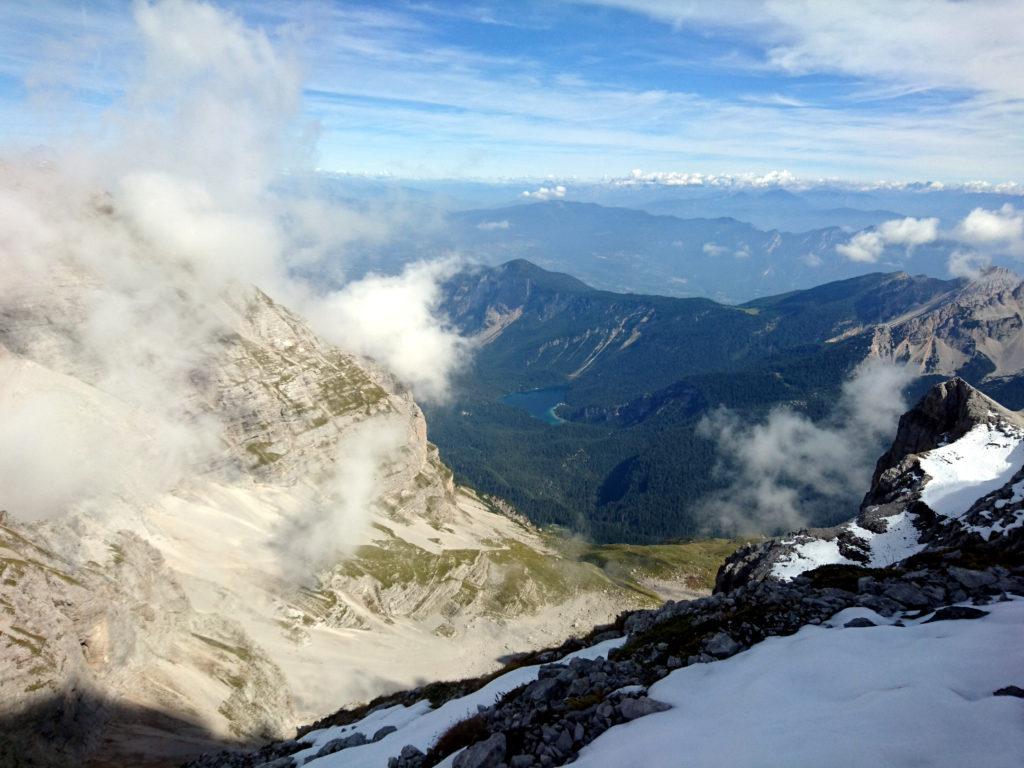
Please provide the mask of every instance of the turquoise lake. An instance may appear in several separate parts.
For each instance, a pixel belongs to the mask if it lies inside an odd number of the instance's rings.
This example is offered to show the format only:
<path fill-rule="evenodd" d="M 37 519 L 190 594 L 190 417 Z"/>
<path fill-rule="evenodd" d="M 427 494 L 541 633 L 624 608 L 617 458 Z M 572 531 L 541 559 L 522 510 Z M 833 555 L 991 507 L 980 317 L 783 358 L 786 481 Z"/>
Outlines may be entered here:
<path fill-rule="evenodd" d="M 557 416 L 554 411 L 555 407 L 563 401 L 567 390 L 567 386 L 556 386 L 520 392 L 513 392 L 502 397 L 502 402 L 525 411 L 535 418 L 551 425 L 560 425 L 566 421 Z"/>

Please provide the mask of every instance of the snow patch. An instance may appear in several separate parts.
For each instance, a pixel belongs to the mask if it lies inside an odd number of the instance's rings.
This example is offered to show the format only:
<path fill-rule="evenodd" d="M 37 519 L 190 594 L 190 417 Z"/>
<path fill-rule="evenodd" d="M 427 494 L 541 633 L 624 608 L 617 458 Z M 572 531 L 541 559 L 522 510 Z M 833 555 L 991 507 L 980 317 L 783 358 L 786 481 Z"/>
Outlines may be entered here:
<path fill-rule="evenodd" d="M 937 513 L 946 517 L 959 518 L 980 498 L 1000 488 L 1008 482 L 1024 462 L 1024 432 L 1006 425 L 980 424 L 954 442 L 932 450 L 921 458 L 920 465 L 929 477 L 920 499 Z"/>
<path fill-rule="evenodd" d="M 854 522 L 846 526 L 854 535 L 866 542 L 869 547 L 870 559 L 867 565 L 871 567 L 885 567 L 909 557 L 923 550 L 927 546 L 919 541 L 919 532 L 914 525 L 912 516 L 905 510 L 898 514 L 886 518 L 887 530 L 881 533 L 875 533 L 858 525 Z"/>
<path fill-rule="evenodd" d="M 781 580 L 789 580 L 805 572 L 826 564 L 857 564 L 841 554 L 838 547 L 838 540 L 811 539 L 812 540 L 795 545 L 791 554 L 775 563 L 772 569 L 772 575 Z"/>

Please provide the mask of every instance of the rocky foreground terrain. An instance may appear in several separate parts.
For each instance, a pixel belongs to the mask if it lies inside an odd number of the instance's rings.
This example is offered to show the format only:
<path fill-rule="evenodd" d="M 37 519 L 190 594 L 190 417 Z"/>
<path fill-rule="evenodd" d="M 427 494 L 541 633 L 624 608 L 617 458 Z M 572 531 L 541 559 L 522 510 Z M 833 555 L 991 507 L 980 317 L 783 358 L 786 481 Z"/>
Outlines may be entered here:
<path fill-rule="evenodd" d="M 459 768 L 555 766 L 577 761 L 582 765 L 715 765 L 731 754 L 737 765 L 960 765 L 972 758 L 985 765 L 1015 765 L 1024 746 L 1024 656 L 1019 647 L 1024 591 L 1024 528 L 1020 418 L 956 379 L 938 385 L 903 418 L 893 447 L 881 460 L 858 520 L 836 529 L 811 531 L 739 550 L 721 569 L 715 595 L 621 615 L 614 624 L 596 627 L 587 638 L 520 658 L 502 674 L 453 683 L 438 683 L 380 699 L 358 710 L 343 710 L 255 753 L 210 753 L 189 767 L 385 766 L 400 768 L 444 765 Z M 797 663 L 823 643 L 833 650 L 814 679 L 784 681 L 793 690 L 771 689 L 772 705 L 749 716 L 789 739 L 784 752 L 745 753 L 739 723 L 731 734 L 724 719 L 702 729 L 724 729 L 728 751 L 702 751 L 696 738 L 674 749 L 672 740 L 713 703 L 716 680 L 733 671 L 741 688 L 730 690 L 728 710 L 743 712 L 743 697 L 757 698 L 760 678 L 772 673 L 755 662 L 775 652 L 773 667 Z M 813 723 L 813 710 L 823 709 L 825 735 L 812 734 L 801 744 L 800 721 Z M 855 677 L 871 708 L 841 697 Z M 841 752 L 852 731 L 857 752 Z"/>

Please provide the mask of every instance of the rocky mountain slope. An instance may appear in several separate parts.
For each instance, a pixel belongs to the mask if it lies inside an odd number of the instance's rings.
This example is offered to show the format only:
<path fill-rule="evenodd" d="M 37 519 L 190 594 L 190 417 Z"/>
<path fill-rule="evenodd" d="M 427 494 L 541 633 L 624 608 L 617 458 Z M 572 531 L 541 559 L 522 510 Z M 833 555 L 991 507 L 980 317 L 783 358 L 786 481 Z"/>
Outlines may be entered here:
<path fill-rule="evenodd" d="M 871 487 L 855 520 L 833 528 L 809 530 L 744 548 L 729 558 L 718 575 L 716 589 L 723 590 L 766 578 L 788 579 L 825 564 L 861 565 L 876 568 L 887 567 L 931 547 L 995 540 L 1024 525 L 1024 415 L 1007 410 L 957 377 L 936 386 L 910 411 L 902 417 L 893 445 L 878 461 Z"/>
<path fill-rule="evenodd" d="M 882 324 L 873 329 L 871 354 L 884 359 L 892 359 L 912 364 L 922 372 L 947 376 L 961 374 L 969 376 L 973 381 L 986 383 L 997 391 L 1011 387 L 1024 368 L 1024 279 L 1010 270 L 993 267 L 951 295 L 912 311 L 905 316 Z"/>
<path fill-rule="evenodd" d="M 610 617 L 627 605 L 647 605 L 658 599 L 651 587 L 672 568 L 614 576 L 460 485 L 426 438 L 425 418 L 410 395 L 384 371 L 321 341 L 293 314 L 258 290 L 239 286 L 212 298 L 198 290 L 167 290 L 154 305 L 125 308 L 147 329 L 99 324 L 93 300 L 110 307 L 106 286 L 78 264 L 55 265 L 44 290 L 5 296 L 0 317 L 0 412 L 6 430 L 26 423 L 23 477 L 6 477 L 0 503 L 5 512 L 0 531 L 0 763 L 154 765 L 174 763 L 215 743 L 247 743 L 279 734 L 345 700 L 359 702 L 432 676 L 486 672 L 507 654 L 528 650 Z M 159 344 L 128 359 L 124 347 L 184 320 L 196 343 L 189 349 Z M 46 495 L 29 475 L 36 449 L 63 462 Z M 120 388 L 124 376 L 138 377 L 143 386 Z M 109 343 L 100 346 L 87 336 L 99 329 Z M 18 491 L 25 479 L 33 480 L 33 496 Z M 180 327 L 164 339 L 182 339 Z"/>
<path fill-rule="evenodd" d="M 1024 746 L 1020 716 L 1024 702 L 1024 656 L 1018 639 L 1024 622 L 1024 527 L 1018 490 L 1024 457 L 1013 452 L 1023 439 L 1019 418 L 955 379 L 934 388 L 903 420 L 891 450 L 882 459 L 862 516 L 844 530 L 853 535 L 866 523 L 876 527 L 861 556 L 845 562 L 810 562 L 800 573 L 751 568 L 753 552 L 770 564 L 792 563 L 792 539 L 740 550 L 722 570 L 714 596 L 621 615 L 614 625 L 598 626 L 586 639 L 523 658 L 501 676 L 431 685 L 380 700 L 360 710 L 344 710 L 254 754 L 220 753 L 190 763 L 191 768 L 273 766 L 357 766 L 487 768 L 565 765 L 639 766 L 676 764 L 757 766 L 878 765 L 904 766 L 1015 765 Z M 912 513 L 920 541 L 894 547 L 880 521 Z M 768 556 L 782 546 L 782 558 Z"/>

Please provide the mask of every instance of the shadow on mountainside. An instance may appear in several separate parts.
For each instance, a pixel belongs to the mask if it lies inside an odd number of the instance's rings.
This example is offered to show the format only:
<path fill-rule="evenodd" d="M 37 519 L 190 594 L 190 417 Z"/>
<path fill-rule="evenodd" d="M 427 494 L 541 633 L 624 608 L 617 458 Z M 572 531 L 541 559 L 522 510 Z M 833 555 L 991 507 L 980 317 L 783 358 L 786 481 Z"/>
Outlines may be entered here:
<path fill-rule="evenodd" d="M 84 768 L 166 768 L 179 765 L 200 754 L 228 749 L 253 748 L 251 743 L 235 742 L 216 736 L 198 723 L 158 710 L 110 700 L 95 693 L 71 689 L 18 711 L 8 711 L 0 716 L 0 768 L 61 768 L 73 766 Z M 256 740 L 260 742 L 273 738 L 269 735 Z"/>

